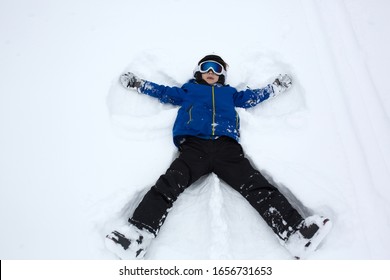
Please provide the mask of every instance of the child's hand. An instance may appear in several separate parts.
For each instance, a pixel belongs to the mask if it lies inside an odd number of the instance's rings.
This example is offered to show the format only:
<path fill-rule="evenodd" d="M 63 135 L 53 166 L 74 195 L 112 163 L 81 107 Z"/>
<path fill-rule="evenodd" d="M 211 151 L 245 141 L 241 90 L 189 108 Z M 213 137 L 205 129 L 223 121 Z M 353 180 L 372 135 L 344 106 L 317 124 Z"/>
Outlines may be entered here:
<path fill-rule="evenodd" d="M 141 79 L 132 73 L 130 72 L 129 72 L 122 74 L 120 77 L 120 81 L 122 85 L 126 88 L 130 89 L 131 88 L 137 88 L 137 89 L 142 86 L 143 82 Z"/>
<path fill-rule="evenodd" d="M 292 85 L 292 81 L 291 77 L 286 74 L 283 75 L 279 74 L 279 75 L 272 84 L 273 89 L 274 93 L 273 93 L 272 97 L 276 96 L 281 93 L 285 91 L 291 87 Z"/>

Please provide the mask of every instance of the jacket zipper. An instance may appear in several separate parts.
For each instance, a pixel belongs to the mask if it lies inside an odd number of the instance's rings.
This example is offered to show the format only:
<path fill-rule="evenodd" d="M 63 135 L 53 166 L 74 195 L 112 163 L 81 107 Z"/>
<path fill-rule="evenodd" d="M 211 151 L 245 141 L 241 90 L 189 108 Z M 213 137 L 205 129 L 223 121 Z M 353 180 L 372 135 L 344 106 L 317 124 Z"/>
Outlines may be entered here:
<path fill-rule="evenodd" d="M 212 136 L 215 136 L 215 125 L 216 127 L 215 118 L 216 114 L 215 99 L 215 95 L 214 86 L 212 86 L 212 104 L 213 108 L 212 119 Z"/>

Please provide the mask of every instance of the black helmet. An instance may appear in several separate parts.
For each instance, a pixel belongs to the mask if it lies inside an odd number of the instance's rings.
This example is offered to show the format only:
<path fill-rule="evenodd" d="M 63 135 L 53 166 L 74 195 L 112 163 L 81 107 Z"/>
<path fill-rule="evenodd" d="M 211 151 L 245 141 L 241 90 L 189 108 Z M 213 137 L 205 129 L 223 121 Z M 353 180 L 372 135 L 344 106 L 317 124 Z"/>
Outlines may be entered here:
<path fill-rule="evenodd" d="M 217 62 L 222 65 L 226 73 L 227 68 L 228 66 L 227 64 L 220 56 L 216 55 L 207 55 L 201 59 L 198 63 L 198 66 L 203 62 L 208 61 L 213 61 Z M 202 81 L 201 72 L 197 69 L 199 68 L 197 67 L 194 72 L 194 77 L 196 80 L 196 81 L 200 82 Z M 225 84 L 226 76 L 226 74 L 221 74 L 219 77 L 218 83 L 223 84 Z"/>

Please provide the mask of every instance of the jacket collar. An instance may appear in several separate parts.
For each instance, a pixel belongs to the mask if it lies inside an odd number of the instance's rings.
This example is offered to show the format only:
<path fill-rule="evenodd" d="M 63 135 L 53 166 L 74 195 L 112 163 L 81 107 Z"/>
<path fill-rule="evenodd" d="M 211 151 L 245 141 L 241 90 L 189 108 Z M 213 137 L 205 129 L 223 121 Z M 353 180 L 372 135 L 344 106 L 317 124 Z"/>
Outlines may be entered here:
<path fill-rule="evenodd" d="M 198 81 L 199 80 L 194 79 L 190 79 L 192 80 L 189 80 L 189 83 L 201 84 L 202 85 L 213 86 L 220 87 L 224 86 L 224 85 L 220 83 L 216 83 L 212 85 L 209 84 L 205 81 L 203 79 Z"/>

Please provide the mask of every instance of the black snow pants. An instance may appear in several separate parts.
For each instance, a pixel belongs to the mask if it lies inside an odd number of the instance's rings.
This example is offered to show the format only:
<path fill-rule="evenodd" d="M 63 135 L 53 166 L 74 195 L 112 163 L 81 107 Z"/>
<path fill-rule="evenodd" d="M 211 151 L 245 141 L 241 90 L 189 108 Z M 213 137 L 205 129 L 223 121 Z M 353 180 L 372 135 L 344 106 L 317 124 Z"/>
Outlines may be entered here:
<path fill-rule="evenodd" d="M 166 172 L 146 194 L 136 209 L 129 222 L 142 229 L 146 229 L 156 235 L 164 222 L 168 212 L 178 197 L 184 190 L 201 177 L 212 172 L 242 195 L 256 210 L 277 235 L 283 240 L 287 238 L 291 232 L 303 219 L 277 188 L 270 184 L 260 173 L 252 167 L 249 161 L 244 155 L 241 145 L 229 137 L 221 137 L 215 140 L 207 140 L 189 136 L 180 148 L 180 155 L 172 163 Z"/>

